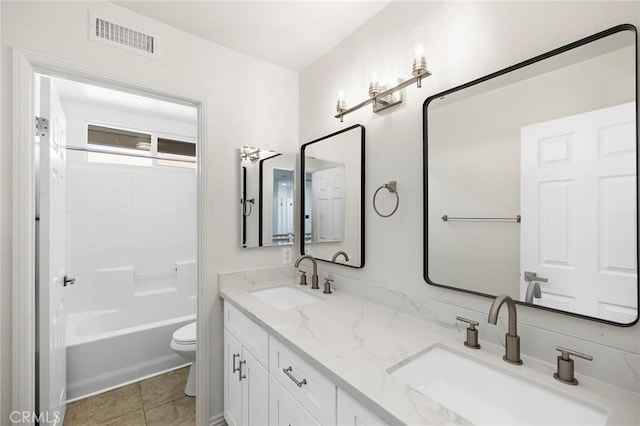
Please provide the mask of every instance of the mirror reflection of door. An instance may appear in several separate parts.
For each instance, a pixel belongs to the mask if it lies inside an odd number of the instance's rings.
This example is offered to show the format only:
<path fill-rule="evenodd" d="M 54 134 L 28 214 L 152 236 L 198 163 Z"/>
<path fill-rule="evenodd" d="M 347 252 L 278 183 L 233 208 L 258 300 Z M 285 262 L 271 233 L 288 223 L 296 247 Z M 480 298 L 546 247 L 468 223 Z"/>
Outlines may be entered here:
<path fill-rule="evenodd" d="M 345 240 L 345 165 L 341 163 L 313 158 L 308 158 L 307 163 L 308 171 L 305 175 L 305 238 L 307 242 L 339 242 Z"/>
<path fill-rule="evenodd" d="M 306 194 L 304 198 L 305 202 L 304 209 L 304 242 L 309 244 L 312 240 L 312 223 L 313 201 L 313 196 L 312 198 L 313 190 L 312 180 L 313 173 L 305 173 L 305 185 L 304 190 L 305 194 Z"/>
<path fill-rule="evenodd" d="M 539 282 L 542 297 L 534 303 L 549 307 L 623 323 L 633 322 L 637 315 L 635 304 L 637 280 L 635 234 L 636 205 L 635 102 L 619 105 L 523 127 L 521 133 L 521 198 L 523 218 L 521 229 L 521 273 L 532 271 L 548 282 Z M 537 281 L 521 281 L 521 300 L 525 299 L 528 288 Z"/>
<path fill-rule="evenodd" d="M 272 216 L 273 222 L 272 236 L 274 244 L 293 242 L 294 228 L 294 169 L 286 169 L 274 168 L 273 173 L 273 212 Z"/>
<path fill-rule="evenodd" d="M 314 237 L 313 240 L 319 242 L 342 241 L 344 237 L 344 165 L 339 166 L 313 172 L 312 177 L 313 200 L 312 215 L 312 232 Z"/>

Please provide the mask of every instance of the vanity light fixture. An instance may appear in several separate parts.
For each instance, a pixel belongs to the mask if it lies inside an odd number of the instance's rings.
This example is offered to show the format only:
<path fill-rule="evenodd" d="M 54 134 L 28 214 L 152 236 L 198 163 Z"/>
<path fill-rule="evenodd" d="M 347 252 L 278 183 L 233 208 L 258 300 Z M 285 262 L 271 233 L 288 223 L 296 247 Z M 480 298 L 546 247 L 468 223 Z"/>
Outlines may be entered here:
<path fill-rule="evenodd" d="M 256 148 L 245 146 L 244 146 L 240 148 L 240 154 L 241 160 L 257 161 L 260 157 L 260 148 Z"/>
<path fill-rule="evenodd" d="M 395 85 L 391 86 L 391 83 L 384 85 L 380 84 L 375 73 L 370 83 L 368 92 L 369 98 L 350 108 L 346 108 L 346 102 L 341 94 L 337 102 L 336 109 L 337 114 L 333 117 L 339 118 L 342 123 L 344 116 L 361 108 L 370 103 L 372 104 L 374 112 L 378 112 L 403 102 L 403 94 L 402 89 L 415 83 L 421 89 L 422 79 L 431 75 L 427 68 L 427 63 L 425 58 L 422 53 L 422 49 L 419 46 L 416 50 L 416 56 L 413 62 L 412 71 L 412 77 L 406 80 L 399 79 Z"/>
<path fill-rule="evenodd" d="M 346 102 L 344 98 L 344 92 L 340 90 L 339 94 L 338 99 L 336 106 L 336 110 L 339 114 L 344 112 L 347 108 L 346 106 Z"/>

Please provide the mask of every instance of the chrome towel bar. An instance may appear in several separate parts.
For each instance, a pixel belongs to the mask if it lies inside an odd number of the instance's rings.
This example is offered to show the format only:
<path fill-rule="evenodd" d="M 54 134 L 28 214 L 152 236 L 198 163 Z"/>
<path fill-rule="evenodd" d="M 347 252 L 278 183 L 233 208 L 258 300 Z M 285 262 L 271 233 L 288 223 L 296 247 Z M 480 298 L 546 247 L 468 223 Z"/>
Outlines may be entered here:
<path fill-rule="evenodd" d="M 444 214 L 441 218 L 444 222 L 451 221 L 478 221 L 501 222 L 514 222 L 521 223 L 521 215 L 517 215 L 516 217 L 452 217 Z"/>

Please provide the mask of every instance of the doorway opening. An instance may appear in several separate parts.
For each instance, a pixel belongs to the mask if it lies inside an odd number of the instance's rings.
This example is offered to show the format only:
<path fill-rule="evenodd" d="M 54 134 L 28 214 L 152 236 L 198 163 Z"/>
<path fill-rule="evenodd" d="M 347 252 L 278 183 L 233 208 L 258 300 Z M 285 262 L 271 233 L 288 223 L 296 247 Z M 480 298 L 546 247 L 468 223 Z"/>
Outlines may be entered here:
<path fill-rule="evenodd" d="M 184 393 L 195 395 L 195 327 L 198 284 L 198 177 L 196 172 L 198 145 L 198 107 L 38 73 L 34 77 L 34 108 L 38 118 L 34 161 L 36 169 L 36 410 L 51 420 L 64 421 L 66 404 L 176 371 L 193 363 L 193 373 L 184 375 Z M 194 407 L 190 415 L 195 419 Z"/>

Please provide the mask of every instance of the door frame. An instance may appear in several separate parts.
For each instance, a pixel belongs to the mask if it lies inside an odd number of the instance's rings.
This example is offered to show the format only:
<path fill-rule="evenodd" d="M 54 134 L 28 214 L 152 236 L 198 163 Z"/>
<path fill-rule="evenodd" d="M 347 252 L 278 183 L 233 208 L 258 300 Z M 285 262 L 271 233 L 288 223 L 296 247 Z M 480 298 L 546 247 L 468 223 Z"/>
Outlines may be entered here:
<path fill-rule="evenodd" d="M 203 211 L 204 206 L 203 197 L 206 193 L 207 171 L 204 154 L 208 131 L 205 119 L 207 108 L 206 100 L 140 81 L 133 80 L 127 76 L 81 65 L 20 48 L 14 48 L 12 52 L 12 114 L 12 147 L 13 151 L 12 194 L 12 267 L 11 299 L 12 304 L 11 393 L 11 411 L 35 412 L 36 376 L 35 347 L 36 336 L 35 273 L 35 140 L 33 119 L 34 115 L 34 72 L 101 85 L 138 94 L 195 106 L 198 111 L 198 148 L 196 154 L 197 172 L 197 262 L 197 334 L 198 344 L 196 362 L 197 383 L 196 424 L 210 424 L 210 414 L 208 408 L 210 396 L 210 351 L 202 348 L 210 348 L 208 308 L 214 299 L 213 291 L 203 283 L 210 267 L 204 262 L 206 245 L 202 237 L 206 232 L 207 221 Z"/>

